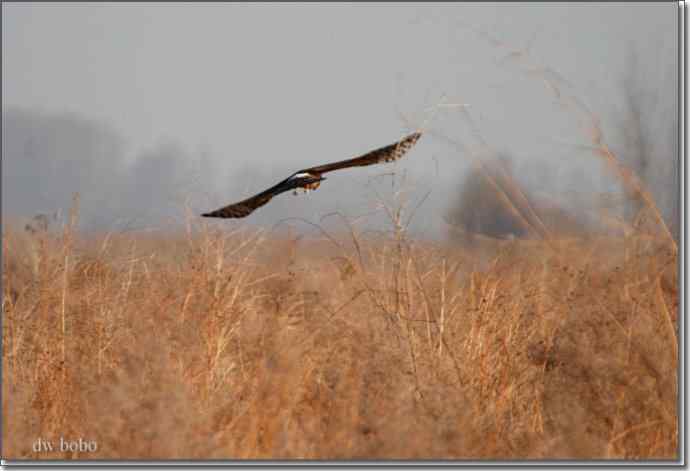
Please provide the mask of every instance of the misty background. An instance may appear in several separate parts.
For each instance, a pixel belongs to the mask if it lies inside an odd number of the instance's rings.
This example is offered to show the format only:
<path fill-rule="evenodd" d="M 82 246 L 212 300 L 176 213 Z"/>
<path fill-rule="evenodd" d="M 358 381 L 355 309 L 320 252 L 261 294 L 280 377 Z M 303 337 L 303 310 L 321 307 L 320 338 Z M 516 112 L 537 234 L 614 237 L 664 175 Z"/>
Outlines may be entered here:
<path fill-rule="evenodd" d="M 394 164 L 332 173 L 317 192 L 298 196 L 282 194 L 244 220 L 209 221 L 230 227 L 241 224 L 271 227 L 284 218 L 303 218 L 316 223 L 336 211 L 376 228 L 384 227 L 386 218 L 376 200 L 389 200 L 403 188 L 409 215 L 416 206 L 411 231 L 433 238 L 447 233 L 447 215 L 463 204 L 474 158 L 495 154 L 509 161 L 516 178 L 530 190 L 574 211 L 591 205 L 604 194 L 620 194 L 620 185 L 591 150 L 591 132 L 579 111 L 563 106 L 563 95 L 572 96 L 598 118 L 607 145 L 647 183 L 669 224 L 678 224 L 678 6 L 674 3 L 535 3 L 288 4 L 2 3 L 2 222 L 68 210 L 73 192 L 80 192 L 81 226 L 88 229 L 120 230 L 174 223 L 260 192 L 300 168 L 345 159 L 392 142 L 427 122 L 431 130 L 406 157 Z M 468 106 L 439 108 L 429 125 L 430 108 L 442 101 Z"/>

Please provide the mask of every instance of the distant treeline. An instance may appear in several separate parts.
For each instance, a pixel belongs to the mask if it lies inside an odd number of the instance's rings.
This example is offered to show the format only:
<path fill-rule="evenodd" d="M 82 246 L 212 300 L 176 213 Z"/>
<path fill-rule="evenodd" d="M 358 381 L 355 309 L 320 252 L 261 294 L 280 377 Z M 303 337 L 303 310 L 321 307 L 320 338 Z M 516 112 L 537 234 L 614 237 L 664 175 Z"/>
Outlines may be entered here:
<path fill-rule="evenodd" d="M 2 111 L 2 210 L 5 217 L 31 217 L 37 214 L 52 214 L 61 209 L 63 213 L 69 208 L 74 192 L 80 192 L 80 221 L 83 228 L 109 229 L 143 225 L 152 221 L 178 216 L 186 198 L 199 188 L 201 180 L 208 186 L 214 181 L 216 172 L 209 158 L 190 154 L 182 146 L 168 142 L 137 153 L 129 157 L 125 139 L 107 123 L 90 119 L 73 113 L 45 113 L 32 110 L 13 108 Z"/>

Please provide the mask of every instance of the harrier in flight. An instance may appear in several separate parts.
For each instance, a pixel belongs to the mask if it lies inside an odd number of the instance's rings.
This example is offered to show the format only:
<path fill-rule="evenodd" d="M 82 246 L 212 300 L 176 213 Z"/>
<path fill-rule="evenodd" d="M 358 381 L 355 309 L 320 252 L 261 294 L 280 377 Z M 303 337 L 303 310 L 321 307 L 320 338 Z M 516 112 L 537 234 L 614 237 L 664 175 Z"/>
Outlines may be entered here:
<path fill-rule="evenodd" d="M 202 215 L 204 217 L 229 218 L 244 218 L 260 207 L 268 203 L 273 197 L 285 192 L 302 188 L 306 192 L 317 189 L 322 181 L 327 179 L 321 175 L 329 172 L 346 168 L 370 165 L 397 160 L 403 156 L 417 141 L 421 136 L 421 132 L 416 132 L 395 143 L 377 149 L 355 158 L 300 170 L 274 186 L 249 198 Z"/>

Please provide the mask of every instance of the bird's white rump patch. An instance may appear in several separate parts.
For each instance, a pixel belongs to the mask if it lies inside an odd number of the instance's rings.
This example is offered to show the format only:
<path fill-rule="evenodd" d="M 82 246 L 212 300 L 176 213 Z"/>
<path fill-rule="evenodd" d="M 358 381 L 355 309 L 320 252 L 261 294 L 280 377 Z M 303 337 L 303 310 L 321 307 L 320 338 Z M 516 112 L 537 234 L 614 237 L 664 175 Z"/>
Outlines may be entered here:
<path fill-rule="evenodd" d="M 289 180 L 298 179 L 312 177 L 312 175 L 308 173 L 304 172 L 302 173 L 298 173 L 289 178 L 291 179 Z"/>

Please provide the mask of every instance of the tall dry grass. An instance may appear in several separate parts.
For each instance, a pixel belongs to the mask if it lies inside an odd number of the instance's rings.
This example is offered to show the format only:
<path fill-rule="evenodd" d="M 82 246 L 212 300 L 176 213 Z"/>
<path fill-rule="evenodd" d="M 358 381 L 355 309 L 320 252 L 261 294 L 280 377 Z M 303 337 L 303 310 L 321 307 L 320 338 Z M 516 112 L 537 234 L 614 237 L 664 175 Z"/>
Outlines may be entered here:
<path fill-rule="evenodd" d="M 678 262 L 676 249 L 667 238 L 632 232 L 623 237 L 552 237 L 548 241 L 483 239 L 468 248 L 457 243 L 416 242 L 407 236 L 401 207 L 385 206 L 392 228 L 389 233 L 365 234 L 344 220 L 343 231 L 299 238 L 242 229 L 227 230 L 191 220 L 186 233 L 79 235 L 73 221 L 60 232 L 43 231 L 31 234 L 8 225 L 3 232 L 3 457 L 10 459 L 65 459 L 420 458 L 432 459 L 613 458 L 677 458 Z M 97 452 L 33 451 L 38 438 L 58 444 L 60 439 L 97 442 Z"/>

